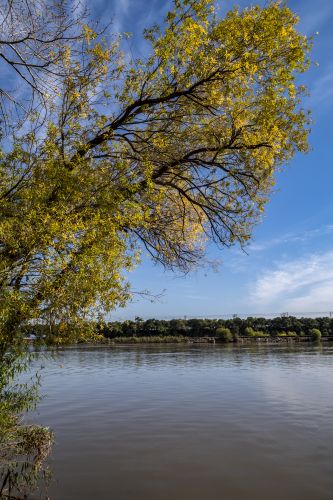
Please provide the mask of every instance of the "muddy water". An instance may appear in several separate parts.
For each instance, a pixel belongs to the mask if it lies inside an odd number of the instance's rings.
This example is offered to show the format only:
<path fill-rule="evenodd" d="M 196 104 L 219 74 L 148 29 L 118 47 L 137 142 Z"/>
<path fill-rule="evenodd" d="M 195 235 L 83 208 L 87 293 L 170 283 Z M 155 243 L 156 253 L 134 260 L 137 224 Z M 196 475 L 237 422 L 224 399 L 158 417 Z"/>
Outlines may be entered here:
<path fill-rule="evenodd" d="M 215 345 L 142 345 L 132 346 L 67 348 L 59 351 L 55 358 L 47 361 L 43 374 L 42 392 L 46 395 L 34 419 L 55 429 L 56 441 L 51 460 L 54 478 L 49 489 L 50 500 L 282 500 L 333 500 L 333 347 L 244 346 L 239 347 Z"/>

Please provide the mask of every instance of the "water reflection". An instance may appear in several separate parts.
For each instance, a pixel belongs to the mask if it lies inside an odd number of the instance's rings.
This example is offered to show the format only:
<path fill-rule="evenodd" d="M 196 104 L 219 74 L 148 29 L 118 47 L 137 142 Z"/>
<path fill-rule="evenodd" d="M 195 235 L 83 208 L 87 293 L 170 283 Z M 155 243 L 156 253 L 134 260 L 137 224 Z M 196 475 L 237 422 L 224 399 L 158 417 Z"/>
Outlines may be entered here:
<path fill-rule="evenodd" d="M 281 499 L 288 500 L 332 499 L 333 483 L 333 357 L 333 348 L 307 345 L 303 347 L 282 346 L 158 345 L 137 346 L 83 347 L 59 350 L 54 358 L 49 361 L 43 375 L 43 391 L 48 394 L 40 406 L 37 420 L 55 429 L 57 440 L 51 463 L 56 478 L 50 490 L 51 500 L 161 500 Z"/>

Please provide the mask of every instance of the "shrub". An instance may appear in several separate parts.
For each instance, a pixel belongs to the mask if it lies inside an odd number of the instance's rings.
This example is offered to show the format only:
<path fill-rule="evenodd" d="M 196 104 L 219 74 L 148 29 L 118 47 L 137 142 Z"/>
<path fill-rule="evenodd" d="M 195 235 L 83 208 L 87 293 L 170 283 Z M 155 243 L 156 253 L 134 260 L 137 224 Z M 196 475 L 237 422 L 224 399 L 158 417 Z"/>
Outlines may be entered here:
<path fill-rule="evenodd" d="M 320 340 L 322 336 L 321 331 L 318 329 L 314 328 L 310 330 L 310 334 L 314 340 Z"/>
<path fill-rule="evenodd" d="M 215 333 L 216 337 L 220 339 L 226 341 L 224 342 L 229 342 L 233 340 L 233 337 L 229 328 L 224 327 L 221 327 L 217 328 Z"/>
<path fill-rule="evenodd" d="M 256 331 L 251 327 L 247 327 L 245 330 L 245 335 L 249 337 L 261 338 L 262 337 L 267 337 L 270 335 L 262 331 Z"/>
<path fill-rule="evenodd" d="M 262 331 L 254 331 L 254 337 L 260 338 L 263 337 L 267 337 L 270 335 Z"/>
<path fill-rule="evenodd" d="M 255 336 L 255 332 L 252 327 L 246 327 L 245 330 L 245 335 L 250 337 L 254 337 Z"/>

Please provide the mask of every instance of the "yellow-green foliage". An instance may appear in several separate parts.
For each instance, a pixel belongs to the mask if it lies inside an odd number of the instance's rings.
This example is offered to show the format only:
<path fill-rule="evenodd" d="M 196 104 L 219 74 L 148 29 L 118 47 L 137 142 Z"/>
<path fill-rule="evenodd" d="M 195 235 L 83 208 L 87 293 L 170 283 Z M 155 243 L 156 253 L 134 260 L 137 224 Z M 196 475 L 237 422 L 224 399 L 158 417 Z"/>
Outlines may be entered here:
<path fill-rule="evenodd" d="M 232 336 L 230 329 L 225 327 L 220 327 L 216 329 L 216 337 L 221 339 L 225 341 L 231 341 L 233 337 Z"/>
<path fill-rule="evenodd" d="M 313 339 L 316 340 L 320 340 L 322 336 L 321 331 L 318 329 L 314 328 L 310 330 L 310 333 Z"/>
<path fill-rule="evenodd" d="M 219 20 L 211 0 L 174 0 L 174 9 L 167 16 L 164 27 L 145 31 L 145 37 L 152 44 L 148 59 L 126 63 L 115 40 L 109 45 L 86 26 L 82 53 L 63 50 L 63 65 L 69 69 L 56 99 L 50 106 L 47 122 L 43 129 L 33 116 L 23 129 L 9 137 L 0 157 L 1 215 L 0 237 L 1 325 L 0 341 L 3 349 L 19 324 L 38 318 L 56 327 L 61 342 L 71 332 L 82 332 L 87 315 L 99 309 L 105 311 L 124 304 L 131 295 L 123 273 L 138 263 L 140 245 L 165 266 L 189 269 L 203 254 L 207 237 L 223 245 L 245 244 L 264 207 L 277 169 L 299 151 L 307 151 L 307 115 L 299 105 L 304 89 L 296 85 L 295 76 L 308 68 L 309 40 L 297 31 L 297 18 L 290 9 L 278 2 L 269 3 L 265 8 L 253 7 L 241 11 L 233 10 Z"/>
<path fill-rule="evenodd" d="M 251 327 L 246 327 L 245 330 L 245 335 L 249 337 L 267 337 L 270 335 L 261 331 L 256 331 Z"/>

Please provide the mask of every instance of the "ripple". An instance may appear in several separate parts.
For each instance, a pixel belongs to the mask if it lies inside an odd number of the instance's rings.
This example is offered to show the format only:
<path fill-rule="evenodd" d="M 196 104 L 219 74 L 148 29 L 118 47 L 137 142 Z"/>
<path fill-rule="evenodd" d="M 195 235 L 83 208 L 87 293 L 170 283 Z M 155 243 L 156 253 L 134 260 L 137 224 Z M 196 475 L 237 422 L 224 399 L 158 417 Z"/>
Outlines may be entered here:
<path fill-rule="evenodd" d="M 250 346 L 227 348 L 223 346 L 141 346 L 87 347 L 60 349 L 57 355 L 45 362 L 42 391 L 47 395 L 38 408 L 38 414 L 29 416 L 55 429 L 57 443 L 52 456 L 51 464 L 56 478 L 51 487 L 50 497 L 57 500 L 110 500 L 197 500 L 245 499 L 324 500 L 332 498 L 333 484 L 332 464 L 333 460 L 333 348 L 325 347 L 319 352 L 308 346 L 292 349 L 288 347 Z"/>

